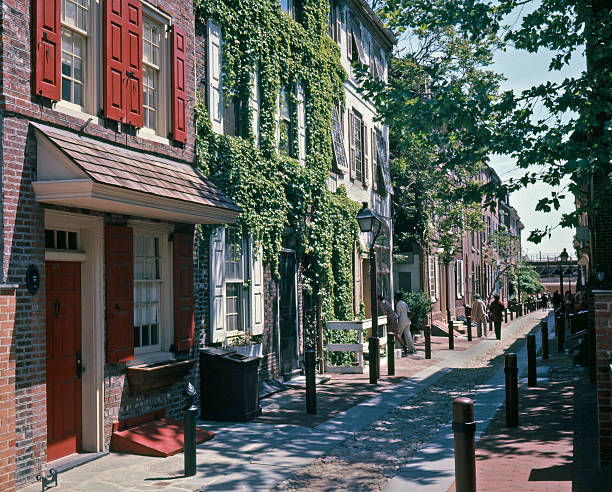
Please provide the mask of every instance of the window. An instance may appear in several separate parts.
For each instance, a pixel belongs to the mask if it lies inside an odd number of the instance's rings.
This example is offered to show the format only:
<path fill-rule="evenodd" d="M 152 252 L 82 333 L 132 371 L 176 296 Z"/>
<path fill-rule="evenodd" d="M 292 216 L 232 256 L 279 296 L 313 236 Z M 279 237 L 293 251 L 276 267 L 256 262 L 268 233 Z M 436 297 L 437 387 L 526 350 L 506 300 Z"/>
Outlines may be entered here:
<path fill-rule="evenodd" d="M 412 292 L 411 276 L 411 272 L 398 272 L 398 282 L 399 286 L 398 286 L 400 291 L 408 292 Z"/>
<path fill-rule="evenodd" d="M 355 179 L 362 181 L 363 177 L 364 152 L 363 141 L 363 122 L 361 117 L 357 114 L 353 113 L 352 137 L 353 149 L 352 155 L 353 159 L 352 167 L 355 169 Z"/>
<path fill-rule="evenodd" d="M 162 277 L 160 241 L 160 237 L 145 235 L 134 235 L 134 244 L 133 248 L 134 254 L 134 346 L 136 354 L 156 351 L 160 351 L 160 333 Z"/>
<path fill-rule="evenodd" d="M 281 7 L 283 11 L 287 13 L 294 19 L 296 18 L 295 11 L 295 7 L 294 0 L 281 0 Z"/>
<path fill-rule="evenodd" d="M 280 133 L 279 140 L 279 153 L 282 155 L 291 156 L 292 142 L 292 135 L 291 118 L 290 103 L 287 91 L 283 88 L 280 95 L 280 114 L 279 129 Z"/>
<path fill-rule="evenodd" d="M 436 297 L 436 278 L 435 265 L 435 261 L 434 257 L 430 255 L 428 258 L 428 274 L 429 294 L 430 298 L 435 301 Z"/>
<path fill-rule="evenodd" d="M 463 260 L 457 260 L 456 265 L 456 295 L 457 299 L 462 299 L 465 295 L 465 288 L 464 283 L 465 285 L 464 274 L 464 264 Z"/>
<path fill-rule="evenodd" d="M 159 111 L 159 97 L 162 42 L 162 26 L 147 18 L 143 19 L 143 103 L 144 127 L 157 131 L 157 122 Z"/>
<path fill-rule="evenodd" d="M 225 236 L 225 266 L 226 288 L 225 296 L 226 310 L 226 329 L 229 331 L 244 331 L 246 324 L 245 308 L 246 304 L 244 284 L 245 279 L 244 270 L 245 254 L 244 241 L 239 237 L 237 229 L 227 228 Z"/>
<path fill-rule="evenodd" d="M 227 94 L 225 100 L 225 106 L 223 110 L 223 134 L 230 136 L 239 136 L 240 134 L 239 128 L 240 116 L 240 102 L 237 98 L 230 94 Z"/>
<path fill-rule="evenodd" d="M 332 0 L 330 3 L 329 19 L 328 32 L 329 36 L 338 44 L 340 44 L 341 28 L 340 21 L 340 17 L 338 14 L 338 5 L 337 0 Z"/>
<path fill-rule="evenodd" d="M 78 249 L 78 234 L 76 231 L 56 230 L 45 229 L 45 248 L 48 249 L 70 250 L 77 251 Z"/>
<path fill-rule="evenodd" d="M 87 44 L 89 37 L 89 0 L 62 0 L 61 9 L 61 40 L 61 99 L 81 107 L 85 107 L 85 92 L 87 61 Z"/>

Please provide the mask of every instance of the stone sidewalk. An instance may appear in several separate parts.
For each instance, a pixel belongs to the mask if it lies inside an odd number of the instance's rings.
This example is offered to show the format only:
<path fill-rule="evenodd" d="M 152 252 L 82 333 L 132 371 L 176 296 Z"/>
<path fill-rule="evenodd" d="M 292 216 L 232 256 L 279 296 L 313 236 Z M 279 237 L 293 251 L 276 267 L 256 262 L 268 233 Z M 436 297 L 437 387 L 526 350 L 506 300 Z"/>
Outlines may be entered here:
<path fill-rule="evenodd" d="M 397 360 L 396 377 L 387 377 L 383 368 L 380 385 L 368 385 L 368 375 L 334 375 L 331 382 L 318 387 L 318 415 L 306 416 L 303 390 L 292 389 L 262 400 L 263 415 L 252 422 L 236 424 L 202 422 L 202 426 L 217 433 L 216 438 L 199 446 L 197 452 L 198 472 L 193 478 L 182 477 L 183 459 L 182 453 L 166 459 L 124 455 L 114 453 L 60 474 L 58 490 L 195 490 L 268 490 L 274 488 L 306 488 L 320 490 L 313 482 L 303 479 L 309 468 L 344 446 L 357 460 L 363 455 L 378 455 L 374 462 L 362 460 L 350 471 L 367 476 L 369 470 L 384 469 L 384 474 L 375 474 L 371 489 L 380 489 L 398 472 L 401 464 L 376 449 L 417 448 L 428 441 L 429 435 L 411 436 L 404 434 L 401 440 L 385 430 L 385 425 L 395 417 L 403 417 L 402 408 L 408 406 L 428 420 L 428 432 L 448 423 L 447 415 L 436 402 L 417 402 L 421 398 L 431 399 L 431 392 L 437 394 L 434 398 L 447 399 L 461 386 L 471 387 L 479 381 L 485 382 L 496 369 L 488 367 L 491 356 L 497 356 L 537 324 L 543 313 L 534 313 L 515 321 L 505 328 L 503 341 L 474 338 L 474 343 L 458 336 L 454 351 L 449 351 L 447 339 L 434 337 L 433 360 L 423 358 L 423 340 L 418 341 L 419 355 Z M 341 483 L 348 475 L 346 469 L 337 471 L 332 466 L 326 475 L 334 490 L 351 490 L 350 482 Z M 25 490 L 40 490 L 40 484 L 34 484 Z M 471 368 L 473 361 L 480 361 L 478 367 Z"/>

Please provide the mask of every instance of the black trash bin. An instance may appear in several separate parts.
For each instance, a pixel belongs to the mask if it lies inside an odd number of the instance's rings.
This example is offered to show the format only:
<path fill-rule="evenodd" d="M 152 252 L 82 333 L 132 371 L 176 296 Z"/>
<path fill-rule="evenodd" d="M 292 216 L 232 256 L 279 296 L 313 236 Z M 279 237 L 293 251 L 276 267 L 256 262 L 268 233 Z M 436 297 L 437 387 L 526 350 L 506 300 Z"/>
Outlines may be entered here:
<path fill-rule="evenodd" d="M 234 351 L 215 348 L 200 349 L 200 374 L 201 416 L 202 420 L 227 421 L 237 421 L 244 422 L 258 416 L 262 413 L 258 400 L 258 369 L 260 358 L 247 356 Z"/>

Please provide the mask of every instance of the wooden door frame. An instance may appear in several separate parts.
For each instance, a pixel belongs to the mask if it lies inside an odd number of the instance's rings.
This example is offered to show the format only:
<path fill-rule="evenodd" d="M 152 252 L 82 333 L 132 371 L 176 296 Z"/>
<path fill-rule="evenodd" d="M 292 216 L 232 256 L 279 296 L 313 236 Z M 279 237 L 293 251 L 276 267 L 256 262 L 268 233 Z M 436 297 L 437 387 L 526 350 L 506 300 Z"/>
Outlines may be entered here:
<path fill-rule="evenodd" d="M 80 251 L 70 252 L 49 250 L 45 252 L 45 261 L 77 261 L 81 263 L 81 334 L 82 356 L 84 370 L 81 381 L 82 387 L 82 450 L 86 452 L 104 452 L 104 298 L 103 269 L 104 233 L 104 218 L 45 209 L 45 228 L 63 230 L 79 230 Z"/>

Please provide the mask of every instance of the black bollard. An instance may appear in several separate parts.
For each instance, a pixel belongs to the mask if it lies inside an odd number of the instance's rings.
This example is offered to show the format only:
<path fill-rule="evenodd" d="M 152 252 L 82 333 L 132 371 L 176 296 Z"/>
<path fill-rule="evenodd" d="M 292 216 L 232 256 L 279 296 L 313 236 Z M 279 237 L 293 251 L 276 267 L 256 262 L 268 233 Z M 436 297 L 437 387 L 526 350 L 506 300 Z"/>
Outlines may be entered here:
<path fill-rule="evenodd" d="M 472 324 L 471 317 L 469 314 L 467 317 L 466 315 L 467 331 L 467 335 L 468 341 L 472 341 Z"/>
<path fill-rule="evenodd" d="M 557 351 L 562 353 L 564 349 L 565 327 L 565 321 L 562 313 L 555 316 L 555 332 L 557 340 Z"/>
<path fill-rule="evenodd" d="M 369 352 L 369 366 L 370 374 L 369 372 L 370 380 L 370 384 L 376 384 L 378 379 L 378 372 L 377 363 L 379 359 L 378 355 L 379 353 L 379 339 L 376 337 L 370 337 L 369 342 L 368 348 Z"/>
<path fill-rule="evenodd" d="M 528 387 L 537 387 L 537 381 L 536 358 L 536 339 L 534 334 L 528 334 L 527 337 L 528 366 Z"/>
<path fill-rule="evenodd" d="M 542 349 L 542 359 L 545 360 L 549 359 L 549 348 L 548 325 L 548 320 L 541 320 L 541 327 Z"/>
<path fill-rule="evenodd" d="M 196 424 L 198 409 L 194 403 L 197 393 L 194 386 L 188 381 L 182 394 L 185 400 L 184 413 L 184 476 L 192 476 L 196 474 Z"/>
<path fill-rule="evenodd" d="M 513 321 L 514 319 L 514 312 L 511 308 L 510 310 L 510 320 Z"/>
<path fill-rule="evenodd" d="M 515 353 L 509 353 L 505 355 L 505 380 L 506 402 L 506 423 L 507 427 L 514 427 L 518 426 L 518 376 L 517 357 Z"/>
<path fill-rule="evenodd" d="M 505 308 L 504 311 L 504 321 L 507 325 L 508 321 L 508 308 Z"/>
<path fill-rule="evenodd" d="M 395 338 L 393 334 L 387 334 L 387 347 L 388 369 L 388 376 L 395 376 Z"/>
<path fill-rule="evenodd" d="M 472 400 L 467 397 L 456 398 L 453 402 L 453 422 L 455 461 L 455 480 L 456 492 L 476 492 L 476 487 L 475 444 L 474 438 L 476 426 L 474 419 L 474 405 Z"/>
<path fill-rule="evenodd" d="M 448 325 L 449 335 L 448 333 L 449 345 L 449 350 L 454 350 L 454 330 L 453 321 L 449 319 Z"/>
<path fill-rule="evenodd" d="M 317 414 L 316 403 L 316 367 L 315 350 L 307 349 L 305 355 L 306 390 L 306 408 L 307 414 Z"/>
<path fill-rule="evenodd" d="M 431 359 L 431 328 L 427 325 L 424 330 L 425 334 L 425 359 Z"/>

